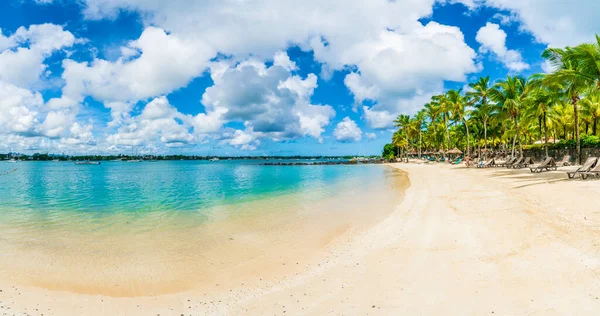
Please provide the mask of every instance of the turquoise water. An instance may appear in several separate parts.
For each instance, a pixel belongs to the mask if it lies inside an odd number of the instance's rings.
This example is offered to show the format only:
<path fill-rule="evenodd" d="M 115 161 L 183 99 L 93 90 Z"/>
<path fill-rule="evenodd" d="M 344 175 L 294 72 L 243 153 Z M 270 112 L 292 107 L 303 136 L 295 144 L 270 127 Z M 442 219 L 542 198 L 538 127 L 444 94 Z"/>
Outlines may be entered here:
<path fill-rule="evenodd" d="M 73 212 L 99 215 L 117 213 L 180 212 L 198 212 L 221 205 L 227 205 L 287 194 L 312 192 L 311 199 L 335 194 L 339 185 L 374 185 L 380 183 L 389 170 L 380 166 L 263 166 L 257 161 L 162 161 L 137 163 L 117 162 L 104 162 L 100 165 L 76 165 L 71 162 L 38 162 L 0 163 L 0 173 L 16 167 L 17 171 L 0 177 L 0 211 L 8 209 L 42 213 Z"/>
<path fill-rule="evenodd" d="M 23 284 L 42 288 L 80 293 L 120 296 L 148 296 L 187 290 L 200 286 L 223 284 L 222 275 L 230 282 L 243 283 L 246 277 L 258 279 L 271 276 L 273 262 L 280 269 L 280 262 L 308 262 L 331 244 L 373 225 L 393 211 L 407 182 L 399 172 L 386 166 L 364 165 L 340 166 L 262 166 L 260 161 L 164 161 L 139 163 L 104 162 L 100 165 L 76 165 L 71 162 L 36 162 L 0 163 L 0 174 L 16 167 L 17 171 L 0 176 L 0 281 L 7 278 Z"/>

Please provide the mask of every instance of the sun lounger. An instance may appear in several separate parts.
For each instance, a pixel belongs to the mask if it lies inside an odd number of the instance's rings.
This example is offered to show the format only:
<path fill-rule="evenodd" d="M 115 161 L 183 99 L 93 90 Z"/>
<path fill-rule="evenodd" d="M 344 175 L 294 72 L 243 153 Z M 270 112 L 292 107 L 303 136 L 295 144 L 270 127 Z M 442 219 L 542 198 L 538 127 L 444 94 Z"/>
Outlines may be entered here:
<path fill-rule="evenodd" d="M 513 165 L 513 168 L 516 169 L 525 168 L 531 165 L 533 165 L 533 159 L 530 157 L 528 157 L 524 159 L 524 161 L 515 165 Z"/>
<path fill-rule="evenodd" d="M 494 166 L 495 162 L 495 160 L 493 159 L 491 159 L 481 165 L 476 166 L 479 168 L 488 168 Z"/>
<path fill-rule="evenodd" d="M 536 166 L 531 166 L 529 167 L 531 172 L 534 173 L 541 173 L 542 171 L 557 170 L 557 166 L 555 161 L 552 157 L 548 157 L 542 162 Z"/>
<path fill-rule="evenodd" d="M 589 172 L 595 165 L 597 162 L 598 158 L 596 157 L 589 157 L 583 165 L 576 170 L 567 172 L 567 175 L 569 179 L 573 179 L 576 175 Z"/>
<path fill-rule="evenodd" d="M 516 168 L 514 167 L 524 162 L 525 158 L 523 157 L 521 157 L 517 159 L 511 164 L 506 164 L 505 166 L 508 168 Z"/>
<path fill-rule="evenodd" d="M 569 161 L 570 161 L 571 156 L 569 155 L 565 155 L 561 161 L 556 164 L 559 166 L 569 166 L 571 165 Z"/>
<path fill-rule="evenodd" d="M 593 175 L 596 179 L 600 177 L 600 163 L 596 163 L 596 165 L 588 171 L 586 172 L 580 172 L 579 175 L 580 175 L 582 180 L 584 180 L 588 178 L 589 176 Z"/>
<path fill-rule="evenodd" d="M 503 167 L 513 164 L 516 160 L 516 158 L 510 158 L 505 161 L 497 164 L 498 167 Z"/>

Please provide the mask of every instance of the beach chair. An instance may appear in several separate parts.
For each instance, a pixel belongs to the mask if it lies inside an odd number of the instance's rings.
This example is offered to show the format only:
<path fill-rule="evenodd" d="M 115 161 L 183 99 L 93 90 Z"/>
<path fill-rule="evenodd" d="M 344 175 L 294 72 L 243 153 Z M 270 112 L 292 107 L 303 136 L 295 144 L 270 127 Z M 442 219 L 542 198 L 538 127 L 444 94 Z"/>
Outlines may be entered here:
<path fill-rule="evenodd" d="M 504 165 L 508 168 L 513 168 L 519 164 L 523 163 L 525 159 L 524 157 L 521 157 L 517 159 L 516 159 L 513 163 L 509 164 Z"/>
<path fill-rule="evenodd" d="M 561 161 L 556 165 L 561 166 L 570 166 L 570 161 L 569 163 L 571 156 L 569 155 L 565 155 Z"/>
<path fill-rule="evenodd" d="M 504 167 L 512 164 L 518 159 L 513 157 L 514 158 L 510 158 L 503 162 L 504 163 L 499 163 L 498 166 L 500 167 Z"/>
<path fill-rule="evenodd" d="M 524 161 L 513 166 L 514 169 L 518 169 L 525 168 L 531 165 L 533 165 L 533 159 L 530 157 L 528 157 L 524 159 Z"/>
<path fill-rule="evenodd" d="M 589 157 L 581 167 L 574 171 L 570 171 L 566 173 L 569 179 L 573 179 L 576 175 L 589 172 L 595 165 L 598 159 L 597 157 Z"/>
<path fill-rule="evenodd" d="M 557 170 L 557 165 L 553 157 L 547 157 L 545 160 L 538 165 L 531 166 L 529 167 L 532 174 L 533 173 L 541 173 L 542 171 Z"/>
<path fill-rule="evenodd" d="M 494 166 L 495 162 L 495 161 L 493 158 L 489 160 L 481 165 L 476 166 L 479 168 L 488 168 L 492 166 Z"/>
<path fill-rule="evenodd" d="M 581 172 L 580 175 L 582 180 L 588 179 L 587 178 L 591 175 L 592 175 L 597 179 L 599 176 L 600 178 L 600 163 L 596 163 L 596 165 L 591 169 L 587 172 Z"/>

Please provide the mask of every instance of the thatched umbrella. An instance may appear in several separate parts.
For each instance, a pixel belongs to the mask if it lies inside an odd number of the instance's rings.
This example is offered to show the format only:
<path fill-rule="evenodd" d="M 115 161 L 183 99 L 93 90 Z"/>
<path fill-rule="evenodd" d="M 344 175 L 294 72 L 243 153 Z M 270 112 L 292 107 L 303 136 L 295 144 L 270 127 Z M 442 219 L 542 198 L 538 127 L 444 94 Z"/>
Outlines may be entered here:
<path fill-rule="evenodd" d="M 457 148 L 456 147 L 452 149 L 446 152 L 449 154 L 462 154 L 463 152 Z"/>
<path fill-rule="evenodd" d="M 443 155 L 445 152 L 441 149 L 436 153 L 441 154 Z"/>

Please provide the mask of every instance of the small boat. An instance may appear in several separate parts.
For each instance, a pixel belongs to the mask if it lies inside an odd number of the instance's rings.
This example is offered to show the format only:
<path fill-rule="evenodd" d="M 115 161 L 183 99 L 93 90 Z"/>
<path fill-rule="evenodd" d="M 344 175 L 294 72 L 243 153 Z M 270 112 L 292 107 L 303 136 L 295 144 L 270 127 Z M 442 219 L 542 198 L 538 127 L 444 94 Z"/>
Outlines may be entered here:
<path fill-rule="evenodd" d="M 143 161 L 138 159 L 133 159 L 131 160 L 127 160 L 128 163 L 139 163 Z"/>
<path fill-rule="evenodd" d="M 18 161 L 13 158 L 7 161 L 7 162 L 11 163 L 15 163 Z"/>
<path fill-rule="evenodd" d="M 219 158 L 215 157 L 212 158 L 208 161 L 214 161 L 212 162 L 216 161 L 219 161 Z"/>
<path fill-rule="evenodd" d="M 99 165 L 102 164 L 98 161 L 76 161 L 75 164 L 78 165 Z"/>

